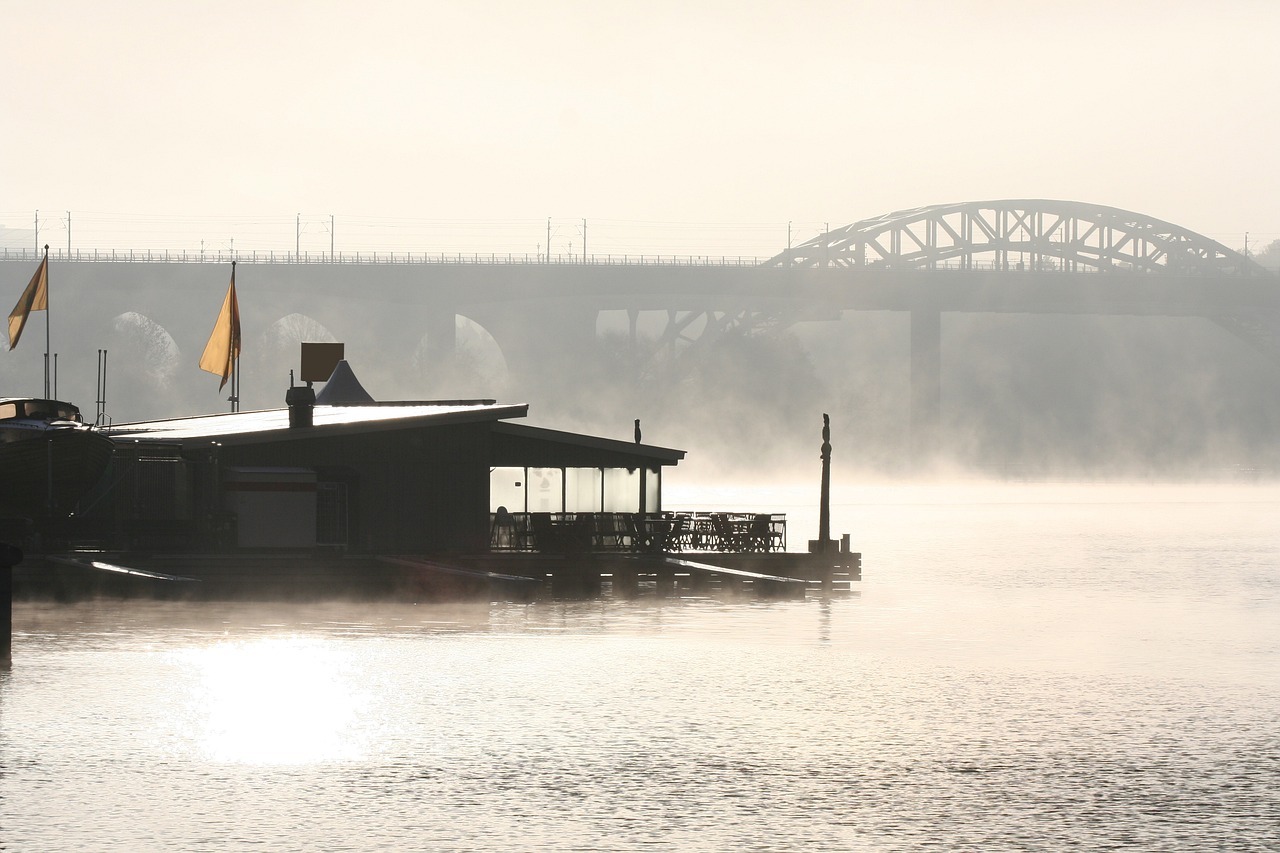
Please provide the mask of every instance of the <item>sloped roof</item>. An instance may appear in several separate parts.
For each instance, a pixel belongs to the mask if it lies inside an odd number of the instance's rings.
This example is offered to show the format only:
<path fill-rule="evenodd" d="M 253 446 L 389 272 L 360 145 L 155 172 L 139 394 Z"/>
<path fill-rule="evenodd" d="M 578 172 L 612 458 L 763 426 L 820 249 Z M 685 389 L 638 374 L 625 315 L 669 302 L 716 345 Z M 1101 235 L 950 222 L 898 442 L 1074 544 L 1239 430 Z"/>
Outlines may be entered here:
<path fill-rule="evenodd" d="M 117 442 L 138 441 L 172 443 L 195 443 L 215 441 L 226 445 L 246 444 L 363 432 L 402 429 L 449 423 L 492 421 L 527 416 L 528 404 L 498 404 L 490 400 L 483 401 L 396 402 L 344 405 L 315 405 L 313 412 L 313 427 L 290 428 L 288 408 L 197 416 L 184 418 L 113 425 L 103 430 Z"/>
<path fill-rule="evenodd" d="M 323 388 L 316 396 L 316 403 L 334 405 L 373 402 L 374 398 L 362 386 L 346 359 L 339 361 Z"/>

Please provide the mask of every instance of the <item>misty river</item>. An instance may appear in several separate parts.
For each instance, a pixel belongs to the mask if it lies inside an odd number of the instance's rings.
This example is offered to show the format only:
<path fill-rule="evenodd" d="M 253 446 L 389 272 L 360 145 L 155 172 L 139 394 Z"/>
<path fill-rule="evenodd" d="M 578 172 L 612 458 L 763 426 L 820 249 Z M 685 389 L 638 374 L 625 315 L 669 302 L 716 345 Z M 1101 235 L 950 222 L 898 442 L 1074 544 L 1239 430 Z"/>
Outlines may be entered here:
<path fill-rule="evenodd" d="M 0 675 L 0 850 L 448 850 L 813 850 L 1276 849 L 1280 829 L 1280 484 L 1041 484 L 960 482 L 844 486 L 834 496 L 832 533 L 848 532 L 863 557 L 863 581 L 855 594 L 781 602 L 716 597 L 509 603 L 258 605 L 96 602 L 62 607 L 22 603 L 15 608 L 14 668 Z M 663 494 L 666 508 L 725 506 L 788 513 L 791 550 L 816 534 L 816 495 L 811 485 L 684 488 L 672 482 Z"/>

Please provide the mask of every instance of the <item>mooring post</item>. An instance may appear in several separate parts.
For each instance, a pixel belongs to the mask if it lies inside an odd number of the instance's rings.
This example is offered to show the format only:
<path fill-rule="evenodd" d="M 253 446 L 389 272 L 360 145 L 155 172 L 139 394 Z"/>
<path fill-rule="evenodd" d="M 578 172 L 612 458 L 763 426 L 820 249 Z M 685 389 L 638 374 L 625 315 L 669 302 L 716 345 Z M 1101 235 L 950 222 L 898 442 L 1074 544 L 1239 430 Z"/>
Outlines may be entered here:
<path fill-rule="evenodd" d="M 829 414 L 823 413 L 823 421 L 821 455 L 822 464 L 820 501 L 819 538 L 821 553 L 826 553 L 830 536 L 830 464 L 831 460 L 830 427 Z"/>
<path fill-rule="evenodd" d="M 20 563 L 23 556 L 21 550 L 7 543 L 0 542 L 0 668 L 6 668 L 12 665 L 12 617 L 13 567 Z"/>

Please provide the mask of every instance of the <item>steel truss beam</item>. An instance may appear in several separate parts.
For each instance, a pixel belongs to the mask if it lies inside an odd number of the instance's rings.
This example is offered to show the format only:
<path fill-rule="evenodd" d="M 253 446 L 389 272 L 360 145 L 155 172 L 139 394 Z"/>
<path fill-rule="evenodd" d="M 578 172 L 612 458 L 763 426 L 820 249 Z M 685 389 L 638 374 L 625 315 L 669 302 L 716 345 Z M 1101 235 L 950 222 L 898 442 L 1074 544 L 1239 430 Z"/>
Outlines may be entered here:
<path fill-rule="evenodd" d="M 766 265 L 807 267 L 836 266 L 887 269 L 974 269 L 1097 272 L 1117 270 L 1186 275 L 1247 276 L 1270 274 L 1250 259 L 1202 235 L 1151 217 L 1107 206 L 1055 200 L 1002 200 L 932 206 L 895 212 L 834 229 L 773 258 Z"/>

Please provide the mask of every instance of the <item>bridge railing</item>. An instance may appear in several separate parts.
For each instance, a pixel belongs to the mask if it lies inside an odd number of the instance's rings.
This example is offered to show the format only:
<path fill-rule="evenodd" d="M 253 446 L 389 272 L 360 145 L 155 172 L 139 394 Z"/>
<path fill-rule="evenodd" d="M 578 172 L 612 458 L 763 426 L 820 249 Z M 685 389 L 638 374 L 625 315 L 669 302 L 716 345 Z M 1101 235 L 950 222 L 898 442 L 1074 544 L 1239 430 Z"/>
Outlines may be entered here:
<path fill-rule="evenodd" d="M 57 262 L 128 263 L 164 263 L 224 264 L 233 261 L 255 264 L 304 265 L 508 265 L 752 267 L 775 263 L 776 259 L 751 256 L 652 254 L 596 254 L 582 255 L 554 254 L 549 257 L 535 253 L 437 253 L 404 251 L 339 253 L 313 252 L 294 253 L 269 250 L 133 250 L 103 249 L 55 250 L 50 247 L 50 259 Z M 929 269 L 940 271 L 1062 272 L 1074 274 L 1105 273 L 1107 268 L 1080 263 L 1069 264 L 1056 257 L 1045 257 L 1034 263 L 987 261 L 972 259 L 965 263 L 958 259 L 935 262 Z M 39 261 L 43 254 L 32 249 L 0 248 L 0 261 Z M 1134 271 L 1131 265 L 1116 261 L 1109 268 L 1116 271 Z"/>
<path fill-rule="evenodd" d="M 59 262 L 189 263 L 222 264 L 233 261 L 257 264 L 308 265 L 356 264 L 361 265 L 533 265 L 612 266 L 711 266 L 750 267 L 759 266 L 771 260 L 753 256 L 651 254 L 629 255 L 587 255 L 554 254 L 549 257 L 535 253 L 480 253 L 374 252 L 337 253 L 311 252 L 295 253 L 270 250 L 219 251 L 85 249 L 68 251 L 50 249 L 50 259 Z M 1066 265 L 1047 259 L 1034 267 L 978 261 L 962 265 L 959 260 L 935 263 L 935 270 L 1065 271 Z M 44 253 L 28 249 L 0 248 L 0 261 L 38 261 Z M 1094 269 L 1082 268 L 1073 272 L 1098 272 Z"/>
<path fill-rule="evenodd" d="M 354 264 L 405 265 L 536 265 L 541 264 L 585 266 L 717 266 L 748 267 L 761 265 L 765 259 L 752 256 L 651 254 L 629 255 L 587 255 L 554 254 L 548 257 L 537 253 L 439 253 L 403 251 L 342 253 L 312 252 L 295 253 L 270 250 L 220 251 L 83 249 L 69 251 L 50 248 L 50 260 L 63 262 L 188 263 L 222 264 L 233 261 L 257 264 L 312 265 Z M 44 254 L 31 249 L 0 248 L 0 261 L 38 261 Z"/>

